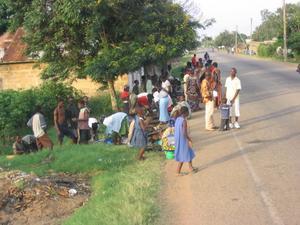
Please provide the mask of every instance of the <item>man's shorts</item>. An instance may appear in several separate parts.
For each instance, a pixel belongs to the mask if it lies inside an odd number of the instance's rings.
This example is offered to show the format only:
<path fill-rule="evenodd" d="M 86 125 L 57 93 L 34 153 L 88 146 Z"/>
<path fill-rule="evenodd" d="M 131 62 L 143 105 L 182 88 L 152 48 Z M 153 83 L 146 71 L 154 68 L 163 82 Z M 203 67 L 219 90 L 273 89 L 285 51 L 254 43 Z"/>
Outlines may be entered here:
<path fill-rule="evenodd" d="M 48 134 L 44 134 L 44 135 L 38 138 L 36 138 L 36 142 L 38 149 L 47 148 L 52 149 L 53 147 L 53 143 L 49 137 Z"/>
<path fill-rule="evenodd" d="M 63 140 L 64 136 L 66 136 L 72 139 L 72 140 L 76 139 L 76 134 L 75 136 L 74 130 L 71 129 L 66 126 L 68 125 L 59 125 L 58 127 L 60 131 L 60 135 L 58 135 L 58 138 L 61 140 Z"/>
<path fill-rule="evenodd" d="M 231 106 L 230 111 L 230 116 L 233 117 L 240 117 L 240 104 L 239 100 L 235 100 L 234 104 Z M 230 101 L 227 103 L 230 104 Z"/>

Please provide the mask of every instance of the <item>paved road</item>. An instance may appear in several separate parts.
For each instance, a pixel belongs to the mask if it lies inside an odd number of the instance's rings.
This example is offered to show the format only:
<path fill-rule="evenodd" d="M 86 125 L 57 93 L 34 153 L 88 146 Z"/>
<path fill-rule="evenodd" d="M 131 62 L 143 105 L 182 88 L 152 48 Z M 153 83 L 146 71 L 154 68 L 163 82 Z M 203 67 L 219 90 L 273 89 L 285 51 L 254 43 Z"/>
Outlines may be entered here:
<path fill-rule="evenodd" d="M 224 80 L 233 65 L 238 68 L 238 75 L 242 82 L 241 103 L 241 130 L 233 130 L 224 133 L 204 131 L 204 111 L 197 113 L 189 123 L 197 155 L 194 164 L 201 169 L 197 174 L 180 177 L 174 175 L 176 164 L 172 161 L 167 162 L 165 169 L 165 175 L 162 199 L 162 224 L 175 225 L 300 225 L 300 75 L 295 72 L 295 67 L 276 62 L 254 60 L 249 58 L 231 56 L 216 53 L 213 58 L 219 62 Z M 214 118 L 218 121 L 219 116 L 217 111 Z"/>

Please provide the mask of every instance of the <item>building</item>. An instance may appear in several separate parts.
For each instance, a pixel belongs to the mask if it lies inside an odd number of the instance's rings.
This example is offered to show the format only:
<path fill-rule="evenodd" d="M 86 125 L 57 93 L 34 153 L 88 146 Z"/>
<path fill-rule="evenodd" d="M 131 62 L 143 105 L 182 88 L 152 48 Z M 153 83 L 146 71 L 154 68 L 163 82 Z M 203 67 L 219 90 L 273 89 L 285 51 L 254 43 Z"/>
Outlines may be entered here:
<path fill-rule="evenodd" d="M 34 60 L 27 57 L 24 53 L 26 49 L 26 45 L 22 42 L 22 38 L 24 35 L 24 31 L 21 27 L 14 33 L 10 33 L 8 32 L 0 36 L 0 90 L 12 89 L 14 90 L 23 89 L 27 89 L 38 86 L 42 83 L 40 76 L 42 70 L 45 65 L 37 66 Z M 100 94 L 99 89 L 102 86 L 98 83 L 94 82 L 89 78 L 85 79 L 78 79 L 72 82 L 72 86 L 81 91 L 88 96 L 94 96 Z M 116 90 L 122 90 L 124 85 L 128 83 L 128 76 L 124 75 L 115 82 L 115 86 Z"/>

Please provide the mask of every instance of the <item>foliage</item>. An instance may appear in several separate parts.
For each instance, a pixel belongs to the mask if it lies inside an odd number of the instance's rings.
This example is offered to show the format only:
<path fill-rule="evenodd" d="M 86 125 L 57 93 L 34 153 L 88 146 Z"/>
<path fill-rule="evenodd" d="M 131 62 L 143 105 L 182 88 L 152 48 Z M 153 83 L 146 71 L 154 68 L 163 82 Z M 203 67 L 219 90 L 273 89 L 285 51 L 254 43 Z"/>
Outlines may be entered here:
<path fill-rule="evenodd" d="M 84 173 L 91 177 L 92 194 L 88 202 L 82 207 L 76 210 L 74 214 L 67 218 L 64 224 L 71 225 L 88 224 L 117 225 L 121 224 L 128 225 L 136 224 L 145 225 L 151 225 L 156 223 L 159 211 L 156 203 L 156 199 L 159 189 L 162 157 L 157 153 L 148 153 L 148 157 L 146 161 L 141 163 L 135 160 L 136 150 L 118 146 L 98 144 L 84 146 L 80 145 L 71 145 L 59 147 L 55 147 L 53 152 L 46 150 L 34 154 L 18 156 L 12 159 L 6 159 L 6 157 L 0 157 L 0 167 L 6 169 L 16 169 L 24 171 L 28 173 L 34 172 L 40 176 L 55 172 Z M 45 161 L 50 157 L 54 159 L 46 164 Z"/>
<path fill-rule="evenodd" d="M 0 137 L 4 138 L 13 136 L 22 133 L 26 127 L 26 124 L 34 112 L 37 105 L 41 105 L 48 121 L 51 122 L 53 118 L 53 111 L 57 104 L 57 97 L 61 98 L 66 99 L 66 97 L 72 95 L 77 97 L 81 94 L 74 89 L 74 88 L 68 85 L 58 82 L 53 82 L 49 81 L 43 83 L 40 87 L 27 90 L 14 91 L 12 90 L 5 90 L 0 92 L 0 104 L 2 107 L 0 114 Z"/>
<path fill-rule="evenodd" d="M 288 40 L 288 44 L 289 48 L 293 49 L 297 55 L 300 55 L 300 30 L 299 32 L 295 32 L 290 34 L 290 36 Z"/>
<path fill-rule="evenodd" d="M 212 37 L 205 36 L 201 41 L 201 46 L 204 47 L 210 47 L 214 46 L 214 42 Z"/>
<path fill-rule="evenodd" d="M 214 42 L 215 46 L 219 46 L 232 47 L 235 45 L 235 40 L 236 32 L 230 32 L 227 30 L 225 30 L 225 31 L 221 33 L 216 37 Z M 238 34 L 238 43 L 244 43 L 246 38 L 247 38 L 247 35 L 243 34 Z"/>
<path fill-rule="evenodd" d="M 8 30 L 9 24 L 9 19 L 12 14 L 7 5 L 6 1 L 4 0 L 2 0 L 0 3 L 0 35 L 4 33 Z"/>
<path fill-rule="evenodd" d="M 277 48 L 275 44 L 260 44 L 258 48 L 258 55 L 262 57 L 271 57 L 275 56 L 276 52 L 276 48 Z"/>
<path fill-rule="evenodd" d="M 44 1 L 32 0 L 20 0 L 24 4 L 19 4 L 12 0 L 7 0 L 11 9 L 18 12 L 13 18 L 13 23 L 25 27 L 26 33 L 25 41 L 28 45 L 27 53 L 33 57 L 41 57 L 39 61 L 47 63 L 48 67 L 44 71 L 42 77 L 46 79 L 53 78 L 65 80 L 68 76 L 82 77 L 89 76 L 97 82 L 109 82 L 111 91 L 112 100 L 115 100 L 114 95 L 113 81 L 120 75 L 133 71 L 148 63 L 165 63 L 170 59 L 182 55 L 185 50 L 198 46 L 196 28 L 201 28 L 200 24 L 191 18 L 180 5 L 168 0 L 157 1 L 147 0 L 136 1 L 132 0 L 93 1 L 79 0 L 48 0 Z M 212 22 L 207 22 L 206 26 L 210 26 Z"/>
<path fill-rule="evenodd" d="M 256 41 L 261 41 L 270 40 L 274 38 L 282 39 L 283 33 L 282 8 L 278 8 L 275 12 L 271 12 L 267 10 L 263 10 L 261 13 L 262 17 L 262 24 L 257 28 L 253 34 L 253 39 Z M 287 28 L 288 48 L 292 49 L 296 54 L 300 54 L 300 45 L 299 47 L 300 39 L 300 3 L 296 4 L 286 4 L 287 22 Z"/>
<path fill-rule="evenodd" d="M 105 92 L 107 93 L 102 94 L 99 96 L 91 97 L 89 101 L 89 105 L 91 109 L 91 116 L 94 116 L 98 118 L 99 116 L 106 115 L 106 116 L 114 112 L 114 111 L 111 106 L 110 102 L 110 100 L 111 102 L 109 93 Z M 118 100 L 118 107 L 121 108 L 122 108 L 122 103 L 119 97 Z"/>
<path fill-rule="evenodd" d="M 272 40 L 272 38 L 278 37 L 280 34 L 282 29 L 282 17 L 281 17 L 275 13 L 269 11 L 269 10 L 266 9 L 261 11 L 262 23 L 261 25 L 257 27 L 252 36 L 253 40 L 258 41 Z"/>

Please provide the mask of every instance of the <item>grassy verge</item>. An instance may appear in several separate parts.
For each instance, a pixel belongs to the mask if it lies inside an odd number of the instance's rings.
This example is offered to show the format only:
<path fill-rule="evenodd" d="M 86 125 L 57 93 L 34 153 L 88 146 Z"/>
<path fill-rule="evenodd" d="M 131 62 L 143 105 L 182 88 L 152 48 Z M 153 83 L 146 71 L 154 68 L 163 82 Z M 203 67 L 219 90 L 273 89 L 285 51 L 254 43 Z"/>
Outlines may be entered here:
<path fill-rule="evenodd" d="M 143 162 L 136 162 L 135 157 L 137 151 L 123 146 L 116 146 L 100 144 L 94 144 L 85 146 L 71 145 L 56 148 L 51 152 L 46 150 L 33 154 L 21 156 L 17 156 L 11 159 L 4 156 L 0 157 L 0 167 L 7 169 L 18 169 L 29 173 L 33 172 L 39 175 L 44 175 L 53 172 L 83 173 L 91 176 L 92 192 L 91 197 L 87 204 L 80 208 L 63 223 L 70 225 L 88 224 L 91 225 L 107 224 L 112 225 L 155 224 L 159 211 L 156 205 L 156 199 L 159 188 L 162 160 L 161 154 L 155 153 L 147 153 L 148 159 Z"/>

